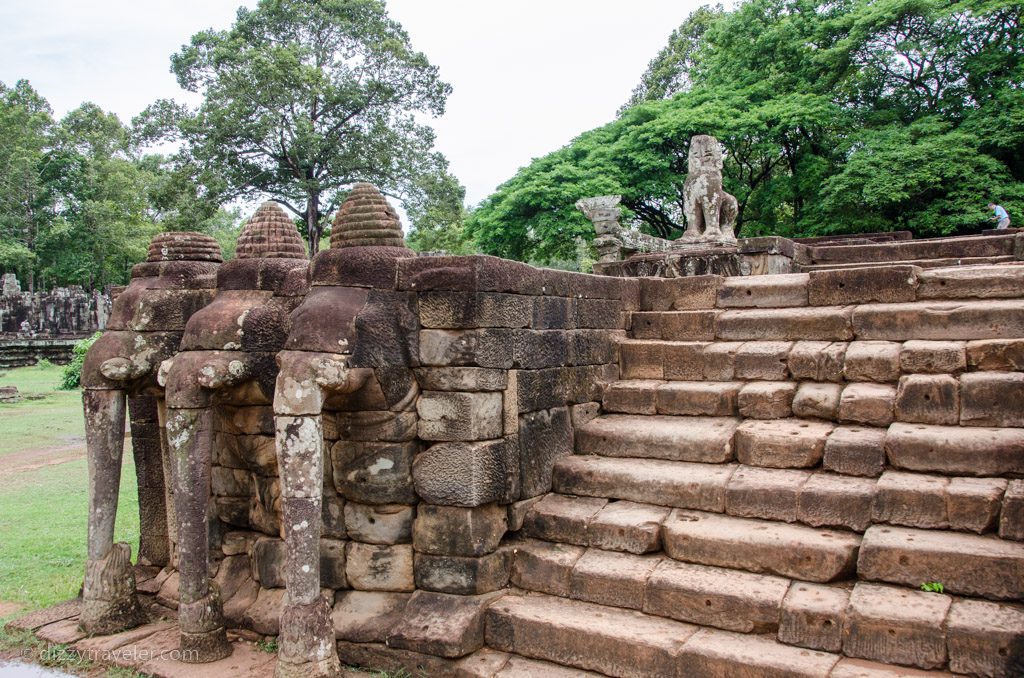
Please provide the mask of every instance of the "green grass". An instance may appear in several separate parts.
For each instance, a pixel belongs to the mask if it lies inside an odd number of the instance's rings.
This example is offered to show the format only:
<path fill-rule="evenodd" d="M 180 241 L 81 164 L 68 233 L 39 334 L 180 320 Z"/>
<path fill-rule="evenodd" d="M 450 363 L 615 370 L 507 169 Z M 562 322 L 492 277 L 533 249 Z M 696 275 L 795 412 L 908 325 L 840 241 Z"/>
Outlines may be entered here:
<path fill-rule="evenodd" d="M 88 489 L 87 465 L 85 459 L 19 473 L 17 482 L 0 485 L 0 600 L 23 603 L 30 609 L 47 606 L 77 595 L 83 575 L 86 552 Z M 130 452 L 126 450 L 123 468 L 115 539 L 131 544 L 134 556 L 138 548 L 139 522 L 136 478 Z"/>
<path fill-rule="evenodd" d="M 55 365 L 39 365 L 9 370 L 0 377 L 0 385 L 17 385 L 23 399 L 17 403 L 0 405 L 0 456 L 22 450 L 64 446 L 84 440 L 84 422 L 79 391 L 57 391 L 63 368 Z"/>

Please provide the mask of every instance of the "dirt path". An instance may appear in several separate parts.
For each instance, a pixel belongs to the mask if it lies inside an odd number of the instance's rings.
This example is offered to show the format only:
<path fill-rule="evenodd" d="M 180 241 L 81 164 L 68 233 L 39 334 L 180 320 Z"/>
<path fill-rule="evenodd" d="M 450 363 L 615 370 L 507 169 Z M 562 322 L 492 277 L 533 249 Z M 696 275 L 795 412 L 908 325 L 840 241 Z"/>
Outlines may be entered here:
<path fill-rule="evenodd" d="M 65 445 L 54 447 L 35 448 L 6 454 L 0 457 L 0 486 L 10 481 L 19 473 L 29 471 L 48 466 L 60 464 L 84 458 L 86 454 L 86 446 L 84 440 L 77 440 Z"/>

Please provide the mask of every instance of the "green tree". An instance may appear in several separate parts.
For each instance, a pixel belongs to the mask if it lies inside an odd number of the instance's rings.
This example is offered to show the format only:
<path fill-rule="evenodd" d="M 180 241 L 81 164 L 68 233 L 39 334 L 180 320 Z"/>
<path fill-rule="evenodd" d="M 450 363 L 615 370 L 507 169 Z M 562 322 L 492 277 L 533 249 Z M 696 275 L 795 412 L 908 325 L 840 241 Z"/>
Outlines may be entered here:
<path fill-rule="evenodd" d="M 199 32 L 170 62 L 181 88 L 204 97 L 196 111 L 166 100 L 154 103 L 136 122 L 143 138 L 177 138 L 183 143 L 178 165 L 215 168 L 223 182 L 207 188 L 222 201 L 270 195 L 301 217 L 312 254 L 317 251 L 326 219 L 344 197 L 344 188 L 358 180 L 371 181 L 396 198 L 416 200 L 424 175 L 444 172 L 444 159 L 433 150 L 433 130 L 420 121 L 424 115 L 442 115 L 450 88 L 422 53 L 414 51 L 405 30 L 387 15 L 384 3 L 377 0 L 262 0 L 254 10 L 241 8 L 230 30 Z"/>
<path fill-rule="evenodd" d="M 423 252 L 445 252 L 449 254 L 462 255 L 475 253 L 477 249 L 465 230 L 464 223 L 466 212 L 464 204 L 465 189 L 454 176 L 445 171 L 423 175 L 417 179 L 417 190 L 411 193 L 412 197 L 404 202 L 404 207 L 413 226 L 405 239 L 413 249 Z"/>

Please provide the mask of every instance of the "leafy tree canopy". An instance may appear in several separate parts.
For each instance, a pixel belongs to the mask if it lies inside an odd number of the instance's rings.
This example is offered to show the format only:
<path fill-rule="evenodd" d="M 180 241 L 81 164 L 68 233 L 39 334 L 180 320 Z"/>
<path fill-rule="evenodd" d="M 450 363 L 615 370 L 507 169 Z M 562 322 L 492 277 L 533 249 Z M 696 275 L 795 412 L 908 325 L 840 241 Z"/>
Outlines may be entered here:
<path fill-rule="evenodd" d="M 203 103 L 194 110 L 167 100 L 155 102 L 135 121 L 141 139 L 178 139 L 183 147 L 176 159 L 177 169 L 219 202 L 240 198 L 273 197 L 301 218 L 312 252 L 316 251 L 327 220 L 344 197 L 346 187 L 357 181 L 372 181 L 388 194 L 420 207 L 431 198 L 451 201 L 462 196 L 458 190 L 433 190 L 451 180 L 443 157 L 432 150 L 434 135 L 423 117 L 442 115 L 450 88 L 423 54 L 414 50 L 404 29 L 387 15 L 383 1 L 375 0 L 262 0 L 255 9 L 240 8 L 234 25 L 225 31 L 208 30 L 198 33 L 170 61 L 181 88 L 202 95 Z M 461 203 L 450 202 L 435 209 L 461 210 Z M 425 214 L 434 210 L 418 207 L 410 213 Z M 214 168 L 212 176 L 199 168 Z"/>
<path fill-rule="evenodd" d="M 707 6 L 690 15 L 651 64 L 627 105 L 614 122 L 581 135 L 566 146 L 533 162 L 504 184 L 468 216 L 467 231 L 488 254 L 544 261 L 572 258 L 579 238 L 592 238 L 592 227 L 573 205 L 581 196 L 622 194 L 626 220 L 661 237 L 676 237 L 684 226 L 680 206 L 689 139 L 694 134 L 715 134 L 725 147 L 724 186 L 738 198 L 741 235 L 775 234 L 796 236 L 909 228 L 921 236 L 973 232 L 987 225 L 986 202 L 995 199 L 1015 215 L 1024 215 L 1024 45 L 1020 3 L 992 0 L 949 2 L 937 0 L 749 0 L 730 12 Z"/>

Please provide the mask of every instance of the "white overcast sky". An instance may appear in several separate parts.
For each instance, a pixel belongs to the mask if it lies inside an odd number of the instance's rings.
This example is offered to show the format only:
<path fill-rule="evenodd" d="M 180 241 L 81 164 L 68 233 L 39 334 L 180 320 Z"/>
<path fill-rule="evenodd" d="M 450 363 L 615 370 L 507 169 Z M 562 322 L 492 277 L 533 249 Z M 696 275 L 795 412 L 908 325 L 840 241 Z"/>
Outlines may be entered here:
<path fill-rule="evenodd" d="M 467 188 L 467 202 L 476 204 L 528 162 L 563 145 L 582 132 L 612 120 L 618 107 L 627 99 L 650 59 L 666 44 L 669 35 L 702 0 L 414 0 L 388 0 L 389 13 L 409 32 L 414 47 L 426 54 L 453 88 L 444 117 L 433 121 L 437 134 L 437 148 L 448 157 L 453 172 Z M 125 123 L 158 97 L 186 100 L 169 70 L 169 57 L 201 29 L 230 27 L 239 5 L 255 6 L 255 0 L 3 0 L 0 4 L 0 81 L 9 85 L 24 77 L 49 101 L 58 117 L 87 100 L 119 115 Z"/>

